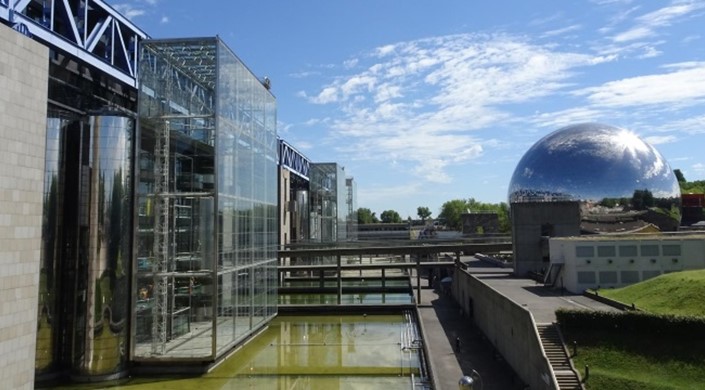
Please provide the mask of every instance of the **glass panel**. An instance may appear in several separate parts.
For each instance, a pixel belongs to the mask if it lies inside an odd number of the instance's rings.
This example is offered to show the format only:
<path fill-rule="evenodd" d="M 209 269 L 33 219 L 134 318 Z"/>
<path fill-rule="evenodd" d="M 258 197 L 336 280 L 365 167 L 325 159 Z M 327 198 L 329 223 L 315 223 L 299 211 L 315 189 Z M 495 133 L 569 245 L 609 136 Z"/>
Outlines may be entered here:
<path fill-rule="evenodd" d="M 276 104 L 273 96 L 226 46 L 218 41 L 218 80 L 216 144 L 216 165 L 219 173 L 217 178 L 218 198 L 218 269 L 219 293 L 217 327 L 217 354 L 224 353 L 237 342 L 248 336 L 276 313 L 276 289 L 270 288 L 268 269 L 276 266 L 278 227 L 276 210 L 278 199 L 277 179 Z"/>
<path fill-rule="evenodd" d="M 133 356 L 146 359 L 197 359 L 210 360 L 214 357 L 212 324 L 215 312 L 214 302 L 219 293 L 215 291 L 215 182 L 215 105 L 215 39 L 186 39 L 143 42 L 140 60 L 140 89 L 139 93 L 140 141 L 137 196 L 138 216 L 135 240 L 134 321 Z"/>

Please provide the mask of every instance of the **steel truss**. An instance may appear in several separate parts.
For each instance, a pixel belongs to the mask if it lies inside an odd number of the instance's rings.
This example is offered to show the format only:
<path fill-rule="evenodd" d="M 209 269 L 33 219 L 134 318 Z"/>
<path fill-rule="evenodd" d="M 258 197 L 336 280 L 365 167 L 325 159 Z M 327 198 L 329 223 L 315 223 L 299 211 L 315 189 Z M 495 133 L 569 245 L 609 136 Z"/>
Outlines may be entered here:
<path fill-rule="evenodd" d="M 0 0 L 0 17 L 22 33 L 46 43 L 53 49 L 57 49 L 70 54 L 133 87 L 137 87 L 138 45 L 141 40 L 148 38 L 148 35 L 123 16 L 101 0 Z"/>
<path fill-rule="evenodd" d="M 282 166 L 287 168 L 294 173 L 307 180 L 309 179 L 310 160 L 295 149 L 285 141 L 281 139 L 279 141 L 279 164 Z"/>

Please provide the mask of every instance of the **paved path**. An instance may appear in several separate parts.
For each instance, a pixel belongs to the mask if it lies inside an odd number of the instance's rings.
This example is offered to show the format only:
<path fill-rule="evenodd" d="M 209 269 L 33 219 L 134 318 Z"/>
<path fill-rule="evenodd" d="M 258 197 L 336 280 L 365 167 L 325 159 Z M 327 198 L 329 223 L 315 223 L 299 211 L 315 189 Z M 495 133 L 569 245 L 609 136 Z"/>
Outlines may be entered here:
<path fill-rule="evenodd" d="M 430 355 L 431 365 L 435 378 L 437 390 L 457 390 L 459 381 L 464 375 L 469 375 L 475 369 L 480 375 L 483 383 L 478 383 L 475 390 L 511 390 L 524 388 L 510 367 L 502 360 L 497 357 L 493 348 L 478 329 L 466 318 L 461 317 L 459 305 L 450 297 L 440 296 L 434 289 L 424 288 L 421 292 L 422 299 L 419 309 L 420 318 Z M 455 350 L 456 338 L 460 338 L 460 351 Z"/>
<path fill-rule="evenodd" d="M 474 390 L 504 390 L 523 389 L 524 385 L 511 368 L 497 355 L 492 346 L 484 337 L 479 329 L 468 319 L 461 316 L 460 308 L 452 297 L 440 295 L 436 290 L 427 287 L 427 280 L 422 278 L 421 300 L 419 307 L 420 320 L 429 351 L 431 364 L 438 390 L 455 390 L 459 388 L 458 382 L 463 375 L 468 375 L 474 370 L 478 372 L 481 378 Z M 555 321 L 555 310 L 560 307 L 596 310 L 617 310 L 611 307 L 582 296 L 573 294 L 563 294 L 559 291 L 550 290 L 529 279 L 518 279 L 511 276 L 512 270 L 498 268 L 473 258 L 463 256 L 461 261 L 468 262 L 470 271 L 489 286 L 531 311 L 536 323 L 546 323 Z M 460 351 L 456 350 L 456 338 L 460 338 Z"/>

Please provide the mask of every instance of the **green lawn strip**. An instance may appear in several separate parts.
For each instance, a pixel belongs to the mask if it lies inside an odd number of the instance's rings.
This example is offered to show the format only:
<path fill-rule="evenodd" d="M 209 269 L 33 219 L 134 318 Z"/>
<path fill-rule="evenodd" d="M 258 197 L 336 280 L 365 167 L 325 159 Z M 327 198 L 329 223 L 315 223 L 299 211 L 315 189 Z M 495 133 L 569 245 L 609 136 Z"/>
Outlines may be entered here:
<path fill-rule="evenodd" d="M 705 316 L 705 306 L 701 303 L 705 301 L 705 270 L 691 270 L 665 274 L 640 283 L 617 289 L 600 289 L 599 294 L 618 301 L 628 304 L 634 303 L 637 307 L 652 313 L 691 316 Z"/>
<path fill-rule="evenodd" d="M 584 377 L 585 365 L 589 366 L 590 372 L 587 383 L 589 389 L 687 389 L 696 388 L 705 382 L 705 357 L 702 342 L 695 341 L 664 341 L 655 338 L 634 336 L 635 337 L 624 336 L 618 337 L 600 332 L 581 331 L 583 332 L 563 332 L 567 340 L 576 340 L 578 344 L 578 355 L 572 358 L 575 366 Z"/>

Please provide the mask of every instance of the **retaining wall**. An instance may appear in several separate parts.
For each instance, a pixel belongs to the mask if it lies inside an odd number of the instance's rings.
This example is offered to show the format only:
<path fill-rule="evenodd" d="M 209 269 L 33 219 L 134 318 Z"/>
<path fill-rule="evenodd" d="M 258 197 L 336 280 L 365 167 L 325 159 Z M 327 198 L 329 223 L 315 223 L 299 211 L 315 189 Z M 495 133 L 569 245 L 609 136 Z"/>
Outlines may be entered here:
<path fill-rule="evenodd" d="M 455 299 L 463 309 L 464 314 L 474 321 L 498 352 L 531 389 L 559 389 L 549 362 L 543 350 L 533 317 L 529 311 L 490 287 L 464 269 L 456 268 L 454 273 L 452 293 Z"/>

